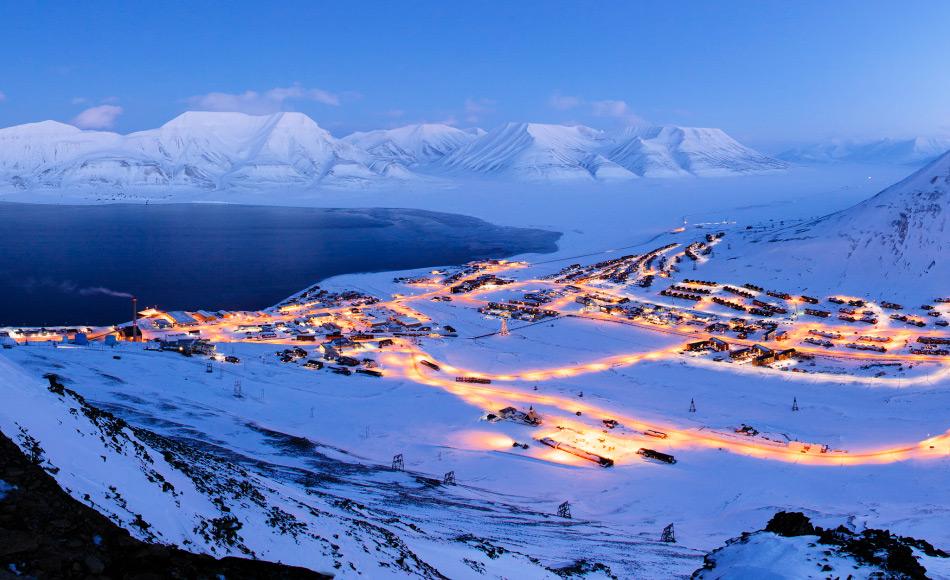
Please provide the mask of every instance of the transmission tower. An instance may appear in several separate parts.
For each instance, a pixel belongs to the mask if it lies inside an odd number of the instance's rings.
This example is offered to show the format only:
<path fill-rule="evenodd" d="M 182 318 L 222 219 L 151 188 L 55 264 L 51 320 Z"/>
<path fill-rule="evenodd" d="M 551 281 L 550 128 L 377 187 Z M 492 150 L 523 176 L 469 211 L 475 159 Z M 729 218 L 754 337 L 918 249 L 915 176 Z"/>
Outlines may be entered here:
<path fill-rule="evenodd" d="M 233 387 L 233 396 L 236 398 L 243 398 L 242 385 L 240 380 L 235 380 Z"/>
<path fill-rule="evenodd" d="M 797 397 L 793 397 L 793 402 L 791 410 L 794 411 L 799 411 L 799 406 L 797 402 Z"/>
<path fill-rule="evenodd" d="M 674 525 L 671 523 L 662 530 L 661 537 L 662 542 L 672 543 L 676 543 L 676 541 L 674 529 Z"/>
<path fill-rule="evenodd" d="M 572 518 L 569 501 L 566 501 L 558 506 L 558 510 L 557 515 L 563 518 L 570 519 Z"/>
<path fill-rule="evenodd" d="M 691 398 L 691 400 L 689 410 L 690 413 L 695 413 L 696 411 L 696 407 L 694 399 Z"/>
<path fill-rule="evenodd" d="M 456 485 L 456 477 L 454 471 L 450 471 L 445 474 L 443 480 L 443 485 Z"/>
<path fill-rule="evenodd" d="M 401 454 L 397 454 L 393 457 L 392 464 L 392 470 L 397 471 L 404 471 L 404 461 L 403 454 L 399 453 Z"/>
<path fill-rule="evenodd" d="M 209 374 L 213 373 L 213 367 L 211 362 L 208 362 L 206 368 L 206 373 L 210 373 Z"/>
<path fill-rule="evenodd" d="M 501 317 L 501 328 L 499 334 L 502 336 L 509 336 L 508 320 L 507 317 Z"/>

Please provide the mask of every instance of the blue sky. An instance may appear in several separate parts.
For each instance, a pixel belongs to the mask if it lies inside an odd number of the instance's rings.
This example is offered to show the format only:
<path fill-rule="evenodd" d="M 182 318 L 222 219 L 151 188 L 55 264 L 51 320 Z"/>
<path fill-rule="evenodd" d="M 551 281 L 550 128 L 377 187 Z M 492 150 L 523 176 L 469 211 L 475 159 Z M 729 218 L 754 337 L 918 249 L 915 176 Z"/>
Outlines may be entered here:
<path fill-rule="evenodd" d="M 838 137 L 906 136 L 950 133 L 950 32 L 950 2 L 797 1 L 791 2 L 478 1 L 470 2 L 408 1 L 381 2 L 153 2 L 4 2 L 0 10 L 0 127 L 49 118 L 126 132 L 157 126 L 187 109 L 304 111 L 338 136 L 356 130 L 425 121 L 489 127 L 510 120 L 582 123 L 605 128 L 639 121 L 720 127 L 751 144 L 768 145 Z"/>

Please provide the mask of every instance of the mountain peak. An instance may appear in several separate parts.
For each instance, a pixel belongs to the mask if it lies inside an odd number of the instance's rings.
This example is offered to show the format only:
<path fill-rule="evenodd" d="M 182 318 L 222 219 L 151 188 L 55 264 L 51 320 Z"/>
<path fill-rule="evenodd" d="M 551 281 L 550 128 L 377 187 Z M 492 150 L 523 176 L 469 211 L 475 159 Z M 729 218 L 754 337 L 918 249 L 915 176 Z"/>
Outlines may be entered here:
<path fill-rule="evenodd" d="M 22 124 L 4 128 L 0 128 L 0 134 L 9 136 L 12 135 L 42 135 L 46 136 L 78 134 L 84 131 L 72 125 L 52 120 L 44 120 L 44 121 Z"/>
<path fill-rule="evenodd" d="M 476 135 L 445 124 L 429 123 L 409 125 L 397 128 L 354 133 L 344 138 L 344 141 L 362 149 L 388 163 L 397 163 L 407 166 L 414 166 L 432 163 L 452 153 L 476 138 Z"/>
<path fill-rule="evenodd" d="M 626 128 L 613 138 L 615 145 L 608 157 L 637 174 L 645 176 L 664 176 L 685 174 L 702 175 L 729 175 L 780 170 L 787 168 L 787 163 L 771 158 L 741 144 L 721 129 L 669 125 L 665 126 L 639 126 Z"/>
<path fill-rule="evenodd" d="M 296 187 L 335 183 L 350 185 L 409 179 L 421 174 L 439 178 L 497 177 L 520 180 L 616 180 L 641 176 L 730 175 L 780 169 L 785 165 L 743 146 L 718 129 L 679 127 L 637 127 L 613 134 L 585 126 L 522 122 L 505 123 L 487 132 L 477 129 L 461 129 L 440 123 L 421 123 L 390 129 L 354 133 L 338 140 L 305 114 L 291 111 L 258 116 L 235 112 L 186 111 L 158 128 L 129 134 L 89 131 L 51 121 L 0 129 L 0 185 L 17 188 L 104 187 L 126 188 L 161 187 L 226 189 L 231 187 L 286 186 Z"/>
<path fill-rule="evenodd" d="M 767 284 L 786 277 L 788 272 L 799 272 L 799 283 L 816 293 L 840 293 L 867 298 L 905 301 L 929 300 L 946 294 L 946 280 L 950 279 L 950 262 L 942 258 L 950 251 L 950 151 L 928 165 L 870 198 L 846 209 L 805 223 L 779 227 L 761 234 L 751 234 L 753 243 L 735 246 L 737 260 L 721 262 L 723 270 L 711 270 L 709 275 L 734 275 L 755 268 L 755 283 Z"/>

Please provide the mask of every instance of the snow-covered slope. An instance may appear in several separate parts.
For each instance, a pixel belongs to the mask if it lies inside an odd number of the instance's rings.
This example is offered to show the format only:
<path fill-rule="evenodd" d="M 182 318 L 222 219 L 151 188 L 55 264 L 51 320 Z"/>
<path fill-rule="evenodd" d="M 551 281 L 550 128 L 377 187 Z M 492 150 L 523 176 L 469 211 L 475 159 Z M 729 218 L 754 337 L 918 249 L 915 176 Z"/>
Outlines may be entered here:
<path fill-rule="evenodd" d="M 85 155 L 113 147 L 121 140 L 121 136 L 114 133 L 94 131 L 83 131 L 75 127 L 53 121 L 38 122 L 0 129 L 0 184 L 21 188 L 37 185 L 45 186 L 58 184 L 56 169 L 71 163 Z"/>
<path fill-rule="evenodd" d="M 877 578 L 945 578 L 948 567 L 948 555 L 924 540 L 894 534 L 887 530 L 875 529 L 854 530 L 841 524 L 834 528 L 815 527 L 802 512 L 779 512 L 769 522 L 764 530 L 742 535 L 727 541 L 726 545 L 711 552 L 705 557 L 704 567 L 694 573 L 693 578 L 698 580 L 721 579 L 748 579 L 788 580 L 848 577 L 856 579 Z"/>
<path fill-rule="evenodd" d="M 765 531 L 757 532 L 719 549 L 707 556 L 708 569 L 699 570 L 693 577 L 698 580 L 717 579 L 738 579 L 796 580 L 830 578 L 840 575 L 855 579 L 867 579 L 883 573 L 879 567 L 859 564 L 853 557 L 847 555 L 829 554 L 826 546 L 817 545 L 815 536 L 804 536 L 787 538 Z"/>
<path fill-rule="evenodd" d="M 354 133 L 344 138 L 344 141 L 364 150 L 373 156 L 409 167 L 419 165 L 425 165 L 439 160 L 476 139 L 480 134 L 477 130 L 467 131 L 442 124 L 416 124 L 393 129 Z"/>
<path fill-rule="evenodd" d="M 627 179 L 638 176 L 650 177 L 731 175 L 764 172 L 785 169 L 786 163 L 765 156 L 737 142 L 719 129 L 689 128 L 675 126 L 631 128 L 616 134 L 608 134 L 588 127 L 511 123 L 490 132 L 446 159 L 445 165 L 456 170 L 460 169 L 475 173 L 533 179 L 591 178 L 598 179 Z"/>
<path fill-rule="evenodd" d="M 783 162 L 766 156 L 741 144 L 720 129 L 670 126 L 659 127 L 631 128 L 614 137 L 616 145 L 608 154 L 608 158 L 638 175 L 647 176 L 666 176 L 688 174 L 703 176 L 758 173 L 785 169 L 787 165 Z"/>
<path fill-rule="evenodd" d="M 487 177 L 502 180 L 572 180 L 605 181 L 685 175 L 737 175 L 782 169 L 786 165 L 743 146 L 719 129 L 672 127 L 635 128 L 613 135 L 590 127 L 511 122 L 487 133 L 436 124 L 412 125 L 395 129 L 355 133 L 338 140 L 306 115 L 288 112 L 260 116 L 223 112 L 187 112 L 158 128 L 124 135 L 109 132 L 89 131 L 51 121 L 0 129 L 0 189 L 95 188 L 99 190 L 218 190 L 275 187 L 359 186 L 399 183 L 425 175 L 458 180 Z"/>
<path fill-rule="evenodd" d="M 30 367 L 19 366 L 0 353 L 0 430 L 77 501 L 92 507 L 141 540 L 176 545 L 189 551 L 219 556 L 236 555 L 302 566 L 339 577 L 499 578 L 503 577 L 556 578 L 591 565 L 593 578 L 606 578 L 611 570 L 624 577 L 645 569 L 660 578 L 659 570 L 685 570 L 696 565 L 697 555 L 693 550 L 630 534 L 628 530 L 580 520 L 566 521 L 510 503 L 510 497 L 463 485 L 449 486 L 415 471 L 395 472 L 335 448 L 223 414 L 224 430 L 197 428 L 176 422 L 165 410 L 153 418 L 133 411 L 128 422 L 106 411 L 72 390 L 98 381 L 111 387 L 127 387 L 124 378 L 101 371 L 83 376 L 59 377 L 49 384 L 37 375 L 52 362 L 43 353 Z M 111 351 L 72 349 L 72 353 L 114 363 Z M 147 361 L 145 351 L 124 350 L 121 359 L 136 366 Z M 176 368 L 190 363 L 184 356 L 159 360 Z M 211 419 L 217 413 L 204 406 L 198 413 Z"/>
<path fill-rule="evenodd" d="M 950 152 L 871 198 L 850 208 L 803 224 L 772 229 L 750 235 L 751 243 L 736 246 L 738 261 L 719 260 L 730 268 L 749 268 L 747 275 L 767 282 L 766 278 L 785 279 L 794 276 L 796 284 L 816 292 L 849 292 L 855 295 L 889 298 L 910 297 L 929 300 L 947 293 L 947 282 L 950 278 L 950 219 Z"/>
<path fill-rule="evenodd" d="M 569 126 L 529 123 L 508 123 L 489 132 L 447 157 L 442 164 L 448 171 L 530 180 L 595 179 L 618 179 L 633 178 L 633 174 L 607 159 L 600 153 L 609 143 L 601 131 L 582 126 Z"/>
<path fill-rule="evenodd" d="M 305 115 L 298 113 L 283 113 L 261 116 L 232 113 L 186 112 L 159 128 L 125 135 L 86 131 L 51 122 L 20 126 L 0 131 L 0 184 L 22 187 L 71 187 L 92 186 L 122 188 L 166 186 L 222 189 L 236 186 L 307 185 L 319 183 L 340 184 L 410 177 L 406 170 L 378 160 L 360 149 L 336 139 Z"/>
<path fill-rule="evenodd" d="M 883 139 L 870 141 L 838 140 L 791 149 L 778 155 L 779 158 L 796 163 L 830 163 L 839 162 L 918 165 L 932 161 L 950 149 L 950 137 L 917 137 L 909 139 Z"/>

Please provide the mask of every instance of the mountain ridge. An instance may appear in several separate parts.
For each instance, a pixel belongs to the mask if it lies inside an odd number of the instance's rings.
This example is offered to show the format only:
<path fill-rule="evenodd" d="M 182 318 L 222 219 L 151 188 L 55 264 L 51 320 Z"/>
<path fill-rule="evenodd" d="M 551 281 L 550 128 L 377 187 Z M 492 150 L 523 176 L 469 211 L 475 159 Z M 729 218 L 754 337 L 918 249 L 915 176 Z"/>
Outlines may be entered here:
<path fill-rule="evenodd" d="M 950 157 L 948 153 L 869 198 L 846 209 L 807 221 L 779 227 L 754 228 L 745 235 L 745 242 L 734 244 L 733 256 L 708 270 L 709 275 L 751 276 L 758 284 L 777 284 L 794 271 L 798 285 L 816 293 L 844 293 L 867 298 L 891 300 L 931 300 L 945 295 L 950 266 L 941 258 L 950 251 Z"/>
<path fill-rule="evenodd" d="M 719 129 L 680 127 L 644 127 L 611 133 L 585 126 L 511 122 L 486 132 L 479 129 L 466 130 L 442 124 L 421 124 L 351 134 L 338 139 L 304 113 L 286 112 L 255 116 L 241 113 L 188 111 L 155 128 L 125 134 L 81 129 L 58 121 L 43 121 L 0 129 L 0 188 L 27 190 L 95 187 L 107 190 L 173 188 L 208 190 L 267 187 L 362 187 L 422 180 L 499 179 L 522 181 L 611 181 L 650 177 L 734 175 L 782 170 L 786 163 L 767 157 L 738 143 Z"/>
<path fill-rule="evenodd" d="M 852 163 L 893 163 L 909 165 L 923 165 L 932 161 L 950 149 L 950 136 L 918 136 L 905 139 L 884 138 L 875 140 L 833 140 L 826 142 L 806 145 L 781 152 L 776 157 L 789 162 L 803 164 L 821 164 L 847 162 Z"/>

